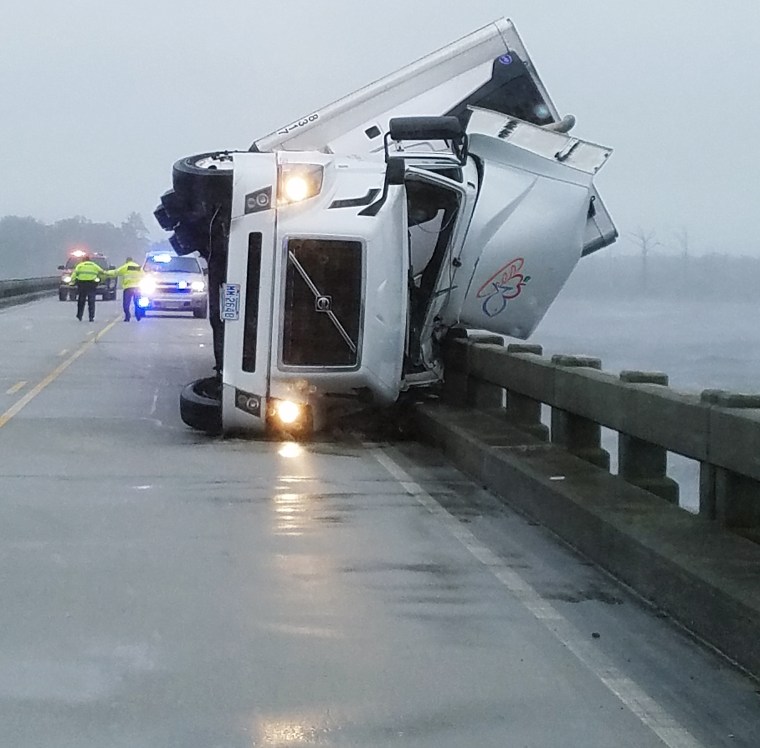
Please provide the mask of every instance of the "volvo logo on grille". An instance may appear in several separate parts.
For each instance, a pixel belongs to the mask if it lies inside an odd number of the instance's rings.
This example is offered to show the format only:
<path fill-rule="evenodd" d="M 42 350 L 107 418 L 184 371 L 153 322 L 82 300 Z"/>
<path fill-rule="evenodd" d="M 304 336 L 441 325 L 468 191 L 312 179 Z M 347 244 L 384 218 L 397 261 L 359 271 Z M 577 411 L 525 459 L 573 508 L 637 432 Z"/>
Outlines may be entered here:
<path fill-rule="evenodd" d="M 332 309 L 332 296 L 317 296 L 315 300 L 315 310 L 318 312 L 330 312 Z"/>

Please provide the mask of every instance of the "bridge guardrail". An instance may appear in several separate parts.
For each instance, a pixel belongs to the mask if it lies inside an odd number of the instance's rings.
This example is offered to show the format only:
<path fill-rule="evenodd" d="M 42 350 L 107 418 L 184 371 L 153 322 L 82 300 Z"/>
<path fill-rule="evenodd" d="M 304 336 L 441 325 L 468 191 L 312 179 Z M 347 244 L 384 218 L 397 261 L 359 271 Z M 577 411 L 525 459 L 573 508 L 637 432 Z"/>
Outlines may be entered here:
<path fill-rule="evenodd" d="M 608 471 L 610 455 L 601 447 L 601 426 L 618 432 L 618 475 L 632 484 L 656 494 L 673 503 L 678 503 L 679 486 L 666 475 L 668 450 L 700 462 L 699 514 L 726 528 L 760 539 L 760 396 L 714 390 L 690 394 L 669 389 L 667 375 L 661 372 L 624 371 L 618 376 L 601 371 L 601 360 L 592 357 L 557 355 L 545 359 L 540 345 L 505 345 L 499 336 L 466 337 L 463 330 L 460 337 L 450 338 L 445 347 L 446 375 L 443 399 L 479 407 L 502 408 L 509 422 Z M 541 422 L 542 404 L 551 407 L 551 429 Z"/>
<path fill-rule="evenodd" d="M 0 280 L 0 307 L 23 303 L 49 294 L 57 288 L 60 281 L 59 276 L 50 276 L 48 277 L 4 280 Z"/>
<path fill-rule="evenodd" d="M 760 454 L 760 400 L 754 396 L 708 390 L 695 395 L 673 391 L 667 385 L 667 375 L 657 372 L 625 372 L 617 376 L 602 372 L 599 359 L 573 356 L 544 357 L 540 346 L 506 345 L 500 336 L 461 333 L 448 338 L 444 347 L 445 379 L 441 397 L 422 399 L 413 408 L 418 437 L 442 452 L 452 463 L 512 508 L 545 527 L 702 639 L 760 679 L 760 482 L 758 478 Z M 676 505 L 679 487 L 667 476 L 667 451 L 683 454 L 701 462 L 700 511 L 709 521 Z M 602 447 L 601 427 L 618 430 L 618 476 L 609 472 L 610 456 Z"/>

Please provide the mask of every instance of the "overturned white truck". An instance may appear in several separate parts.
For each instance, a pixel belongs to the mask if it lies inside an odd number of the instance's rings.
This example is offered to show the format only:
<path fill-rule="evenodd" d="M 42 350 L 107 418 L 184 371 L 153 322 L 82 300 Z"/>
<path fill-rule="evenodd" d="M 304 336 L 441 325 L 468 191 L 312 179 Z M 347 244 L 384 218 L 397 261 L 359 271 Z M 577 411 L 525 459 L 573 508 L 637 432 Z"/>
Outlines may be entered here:
<path fill-rule="evenodd" d="M 332 412 L 357 403 L 393 404 L 413 388 L 435 384 L 444 378 L 439 343 L 452 326 L 483 329 L 518 338 L 530 336 L 581 257 L 612 243 L 618 234 L 592 182 L 612 151 L 569 135 L 573 117 L 560 118 L 511 22 L 504 18 L 344 98 L 254 142 L 250 150 L 207 153 L 180 160 L 173 168 L 173 189 L 164 195 L 155 215 L 179 255 L 197 251 L 207 259 L 216 375 L 187 385 L 180 400 L 183 421 L 210 433 L 308 433 L 321 427 Z"/>

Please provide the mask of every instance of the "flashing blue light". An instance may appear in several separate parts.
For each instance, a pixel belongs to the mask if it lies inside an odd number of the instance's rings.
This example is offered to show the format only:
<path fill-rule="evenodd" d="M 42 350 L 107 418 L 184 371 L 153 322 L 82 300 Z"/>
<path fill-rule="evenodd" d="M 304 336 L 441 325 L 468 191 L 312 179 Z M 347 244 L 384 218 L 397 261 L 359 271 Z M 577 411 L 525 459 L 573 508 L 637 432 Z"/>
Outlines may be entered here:
<path fill-rule="evenodd" d="M 170 263 L 172 259 L 172 255 L 165 253 L 154 255 L 150 257 L 151 261 L 164 264 Z"/>
<path fill-rule="evenodd" d="M 513 60 L 513 58 L 510 54 L 501 55 L 498 59 L 500 63 L 504 65 L 508 65 L 512 64 Z"/>
<path fill-rule="evenodd" d="M 140 297 L 138 300 L 138 306 L 143 309 L 147 308 L 150 304 L 150 299 L 146 297 Z"/>
<path fill-rule="evenodd" d="M 187 281 L 179 281 L 178 284 L 178 288 L 181 289 L 185 289 L 189 286 L 188 285 Z"/>

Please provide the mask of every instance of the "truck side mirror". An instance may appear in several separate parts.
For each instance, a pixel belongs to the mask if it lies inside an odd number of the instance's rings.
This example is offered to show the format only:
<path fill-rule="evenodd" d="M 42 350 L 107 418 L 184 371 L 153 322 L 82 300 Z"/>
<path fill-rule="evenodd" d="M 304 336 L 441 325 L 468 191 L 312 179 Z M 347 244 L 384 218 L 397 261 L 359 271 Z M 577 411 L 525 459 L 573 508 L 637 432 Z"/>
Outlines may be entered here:
<path fill-rule="evenodd" d="M 65 266 L 64 265 L 60 265 L 56 268 L 59 270 L 64 270 L 65 268 Z"/>

